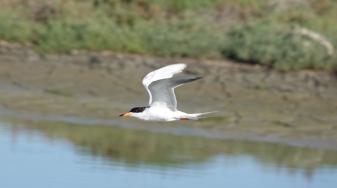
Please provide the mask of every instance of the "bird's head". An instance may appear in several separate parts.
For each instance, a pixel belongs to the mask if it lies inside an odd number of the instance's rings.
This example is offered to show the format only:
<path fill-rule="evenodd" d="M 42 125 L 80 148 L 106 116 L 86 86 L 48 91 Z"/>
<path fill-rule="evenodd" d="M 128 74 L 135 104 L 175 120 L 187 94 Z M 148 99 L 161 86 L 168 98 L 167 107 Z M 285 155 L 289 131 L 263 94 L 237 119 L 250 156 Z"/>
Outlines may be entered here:
<path fill-rule="evenodd" d="M 140 113 L 144 112 L 144 110 L 148 107 L 135 107 L 133 108 L 128 112 L 121 114 L 120 117 L 131 117 L 129 116 L 133 117 L 137 117 Z"/>

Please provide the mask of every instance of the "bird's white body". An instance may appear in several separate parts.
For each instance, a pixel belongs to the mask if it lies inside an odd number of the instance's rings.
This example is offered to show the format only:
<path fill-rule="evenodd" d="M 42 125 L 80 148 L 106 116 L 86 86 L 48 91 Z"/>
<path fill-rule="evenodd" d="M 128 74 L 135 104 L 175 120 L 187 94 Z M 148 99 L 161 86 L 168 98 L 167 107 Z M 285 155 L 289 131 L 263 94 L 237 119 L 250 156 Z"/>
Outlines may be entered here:
<path fill-rule="evenodd" d="M 149 96 L 149 107 L 137 107 L 133 109 L 129 112 L 121 115 L 124 116 L 130 116 L 138 118 L 143 120 L 154 121 L 165 121 L 188 120 L 196 120 L 202 115 L 207 114 L 213 112 L 190 114 L 177 110 L 177 103 L 174 91 L 175 88 L 189 82 L 199 79 L 200 77 L 183 74 L 182 71 L 186 68 L 186 64 L 172 64 L 174 65 L 169 65 L 156 70 L 149 73 L 145 76 L 142 82 L 144 86 L 148 92 Z"/>
<path fill-rule="evenodd" d="M 152 121 L 167 121 L 186 120 L 195 120 L 197 119 L 197 115 L 195 114 L 188 114 L 184 112 L 178 111 L 180 110 L 173 111 L 168 108 L 165 106 L 161 106 L 157 105 L 159 106 L 154 106 L 147 108 L 141 113 L 133 113 L 133 115 L 132 116 L 143 120 Z"/>
<path fill-rule="evenodd" d="M 146 109 L 141 113 L 134 113 L 134 117 L 144 120 L 153 121 L 174 121 L 179 119 L 179 118 L 182 114 L 179 113 L 179 111 L 172 111 L 167 108 L 153 107 L 148 107 L 150 108 Z"/>

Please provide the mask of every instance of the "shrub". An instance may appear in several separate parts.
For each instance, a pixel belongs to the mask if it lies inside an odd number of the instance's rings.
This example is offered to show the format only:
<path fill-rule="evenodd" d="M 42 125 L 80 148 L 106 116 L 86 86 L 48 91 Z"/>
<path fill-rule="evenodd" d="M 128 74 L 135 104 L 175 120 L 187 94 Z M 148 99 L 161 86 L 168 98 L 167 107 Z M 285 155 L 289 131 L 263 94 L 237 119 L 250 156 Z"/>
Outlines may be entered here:
<path fill-rule="evenodd" d="M 273 21 L 251 21 L 233 29 L 229 33 L 223 51 L 223 55 L 244 62 L 261 64 L 285 70 L 294 69 L 330 69 L 337 66 L 336 56 L 329 56 L 327 53 L 325 48 L 316 41 L 306 37 L 304 37 L 294 33 L 294 28 L 291 24 L 287 24 Z"/>
<path fill-rule="evenodd" d="M 83 21 L 76 21 L 65 19 L 52 21 L 45 25 L 40 25 L 34 29 L 34 39 L 37 49 L 43 52 L 67 52 L 73 49 L 106 50 L 143 54 L 144 53 L 162 56 L 170 57 L 174 56 L 179 57 L 221 57 L 220 47 L 224 42 L 224 34 L 220 31 L 213 29 L 214 25 L 210 25 L 204 28 L 204 21 L 197 21 L 188 16 L 183 19 L 173 19 L 169 21 L 161 19 L 151 20 L 138 20 L 131 24 L 121 24 L 114 20 L 106 17 L 97 17 L 93 16 Z"/>

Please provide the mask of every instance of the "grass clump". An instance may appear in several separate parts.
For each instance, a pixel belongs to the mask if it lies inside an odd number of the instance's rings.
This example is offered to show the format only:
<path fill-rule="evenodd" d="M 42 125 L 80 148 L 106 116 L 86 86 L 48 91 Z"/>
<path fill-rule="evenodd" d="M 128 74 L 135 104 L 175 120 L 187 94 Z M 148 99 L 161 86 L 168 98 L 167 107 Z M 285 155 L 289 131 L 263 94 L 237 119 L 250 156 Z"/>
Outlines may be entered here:
<path fill-rule="evenodd" d="M 0 10 L 0 39 L 17 42 L 24 43 L 30 42 L 32 34 L 32 26 L 28 19 L 23 18 L 21 14 L 18 12 L 13 13 L 12 11 L 4 9 L 6 10 Z"/>

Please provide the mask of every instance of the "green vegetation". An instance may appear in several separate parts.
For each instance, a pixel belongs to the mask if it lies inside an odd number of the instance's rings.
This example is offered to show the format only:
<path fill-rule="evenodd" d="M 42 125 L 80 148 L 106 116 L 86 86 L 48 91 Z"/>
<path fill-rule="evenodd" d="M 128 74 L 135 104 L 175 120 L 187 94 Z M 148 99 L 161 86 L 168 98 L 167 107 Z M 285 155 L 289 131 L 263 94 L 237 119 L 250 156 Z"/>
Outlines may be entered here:
<path fill-rule="evenodd" d="M 333 46 L 337 47 L 337 26 L 335 22 L 337 15 L 337 2 L 333 0 L 314 1 L 302 0 L 295 3 L 291 1 L 251 0 L 153 0 L 81 0 L 57 1 L 28 0 L 23 3 L 19 0 L 12 1 L 7 0 L 0 2 L 0 39 L 32 45 L 37 50 L 44 53 L 66 53 L 76 49 L 81 49 L 97 51 L 108 50 L 116 52 L 146 54 L 168 57 L 219 58 L 232 58 L 241 62 L 261 64 L 285 70 L 302 69 L 314 69 L 337 70 L 337 55 L 328 53 L 326 48 L 319 42 L 309 37 L 296 34 L 293 30 L 298 27 L 304 28 L 324 36 Z"/>
<path fill-rule="evenodd" d="M 295 29 L 286 24 L 276 24 L 272 22 L 264 23 L 266 22 L 253 22 L 255 23 L 250 23 L 235 29 L 227 35 L 231 38 L 224 44 L 226 44 L 223 52 L 225 56 L 241 61 L 252 63 L 256 63 L 278 68 L 283 70 L 312 69 L 330 69 L 336 66 L 336 58 L 328 54 L 326 49 L 316 41 L 306 37 L 300 36 L 292 31 Z"/>

